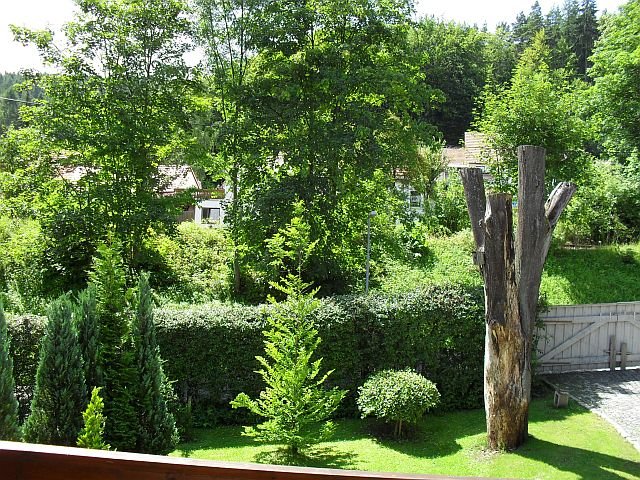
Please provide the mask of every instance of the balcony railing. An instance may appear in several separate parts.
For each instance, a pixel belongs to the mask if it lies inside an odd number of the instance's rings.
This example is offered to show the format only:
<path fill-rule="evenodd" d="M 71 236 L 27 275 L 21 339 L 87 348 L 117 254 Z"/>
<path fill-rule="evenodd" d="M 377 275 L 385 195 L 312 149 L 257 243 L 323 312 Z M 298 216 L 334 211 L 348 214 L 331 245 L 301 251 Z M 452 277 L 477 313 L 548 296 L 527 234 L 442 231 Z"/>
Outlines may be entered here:
<path fill-rule="evenodd" d="M 160 456 L 104 451 L 0 441 L 0 478 L 4 480 L 167 480 L 379 480 L 448 480 L 479 477 L 459 477 L 428 475 L 414 475 L 390 473 L 378 473 L 344 470 L 295 467 L 219 462 Z"/>

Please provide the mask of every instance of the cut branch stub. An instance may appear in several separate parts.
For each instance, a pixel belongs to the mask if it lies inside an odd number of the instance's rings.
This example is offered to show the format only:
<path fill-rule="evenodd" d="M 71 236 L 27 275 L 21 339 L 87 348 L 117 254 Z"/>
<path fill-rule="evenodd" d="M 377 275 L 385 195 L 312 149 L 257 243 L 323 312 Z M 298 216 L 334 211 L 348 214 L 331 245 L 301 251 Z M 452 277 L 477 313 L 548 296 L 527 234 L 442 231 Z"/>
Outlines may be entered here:
<path fill-rule="evenodd" d="M 486 199 L 483 175 L 482 170 L 478 168 L 463 168 L 459 170 L 463 186 L 467 205 L 469 213 L 472 230 L 476 247 L 476 250 L 482 250 L 484 243 L 484 223 Z"/>

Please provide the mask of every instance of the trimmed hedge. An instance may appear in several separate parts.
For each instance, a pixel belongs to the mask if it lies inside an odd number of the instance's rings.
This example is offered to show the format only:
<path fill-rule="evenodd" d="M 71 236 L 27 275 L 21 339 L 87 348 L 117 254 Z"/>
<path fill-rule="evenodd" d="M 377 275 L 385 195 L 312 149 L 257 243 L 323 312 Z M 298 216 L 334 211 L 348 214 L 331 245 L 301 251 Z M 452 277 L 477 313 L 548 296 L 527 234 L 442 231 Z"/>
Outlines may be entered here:
<path fill-rule="evenodd" d="M 315 312 L 315 320 L 322 342 L 318 350 L 325 369 L 335 369 L 328 382 L 350 391 L 340 411 L 342 415 L 357 415 L 355 401 L 357 390 L 372 373 L 384 369 L 416 369 L 436 384 L 442 396 L 440 408 L 445 410 L 478 407 L 482 405 L 482 373 L 484 336 L 483 299 L 481 290 L 471 290 L 456 286 L 434 287 L 417 292 L 391 296 L 379 294 L 342 296 L 323 299 L 321 307 Z M 210 413 L 199 418 L 199 424 L 245 420 L 242 412 L 230 410 L 229 403 L 240 391 L 255 397 L 263 387 L 260 376 L 254 372 L 260 367 L 254 357 L 263 353 L 263 335 L 268 306 L 216 305 L 199 305 L 189 309 L 156 309 L 157 334 L 167 376 L 175 382 L 176 393 L 183 400 L 191 398 L 196 411 Z M 23 332 L 11 342 L 15 353 L 16 383 L 24 389 L 33 384 L 37 363 L 36 330 L 26 336 L 23 319 L 33 323 L 35 317 L 17 317 L 8 323 L 10 332 Z"/>

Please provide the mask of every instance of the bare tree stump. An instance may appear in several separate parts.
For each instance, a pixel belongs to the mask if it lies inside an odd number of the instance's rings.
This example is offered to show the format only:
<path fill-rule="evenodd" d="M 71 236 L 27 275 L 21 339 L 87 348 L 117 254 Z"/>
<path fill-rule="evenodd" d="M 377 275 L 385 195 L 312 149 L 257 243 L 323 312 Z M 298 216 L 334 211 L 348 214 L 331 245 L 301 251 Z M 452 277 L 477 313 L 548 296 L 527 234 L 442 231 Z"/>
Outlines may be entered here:
<path fill-rule="evenodd" d="M 493 449 L 515 449 L 526 440 L 528 432 L 528 413 L 531 394 L 531 354 L 537 304 L 542 272 L 555 226 L 561 214 L 575 191 L 575 186 L 568 183 L 559 184 L 544 204 L 545 151 L 542 147 L 522 146 L 518 148 L 519 175 L 518 194 L 518 226 L 514 239 L 511 196 L 503 193 L 492 193 L 486 199 L 482 173 L 479 169 L 460 169 L 477 252 L 475 256 L 484 280 L 486 333 L 485 342 L 484 390 L 488 445 Z"/>

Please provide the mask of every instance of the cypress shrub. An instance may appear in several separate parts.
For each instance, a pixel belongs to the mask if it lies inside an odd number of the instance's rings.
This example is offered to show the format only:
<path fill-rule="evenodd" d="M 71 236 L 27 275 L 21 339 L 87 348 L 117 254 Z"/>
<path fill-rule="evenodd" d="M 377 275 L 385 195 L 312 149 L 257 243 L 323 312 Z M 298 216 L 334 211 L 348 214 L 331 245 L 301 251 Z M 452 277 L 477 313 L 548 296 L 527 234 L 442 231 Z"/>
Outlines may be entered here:
<path fill-rule="evenodd" d="M 51 304 L 48 310 L 48 321 L 40 352 L 40 359 L 36 377 L 36 383 L 34 395 L 31 405 L 31 411 L 24 428 L 25 440 L 32 443 L 56 444 L 69 446 L 75 445 L 78 434 L 82 426 L 82 412 L 86 404 L 86 391 L 80 350 L 72 319 L 72 303 L 68 296 L 64 295 Z"/>
<path fill-rule="evenodd" d="M 10 343 L 7 328 L 2 302 L 0 300 L 0 440 L 16 441 L 20 439 L 20 433 L 18 417 L 18 403 L 15 394 L 15 383 L 13 375 L 13 363 L 9 347 Z"/>
<path fill-rule="evenodd" d="M 96 289 L 94 285 L 90 285 L 87 289 L 80 293 L 78 297 L 78 303 L 76 309 L 76 325 L 83 362 L 84 367 L 85 381 L 88 388 L 92 388 L 97 386 L 102 385 L 102 377 L 98 363 L 98 351 L 99 327 L 97 313 Z"/>
<path fill-rule="evenodd" d="M 166 454 L 173 450 L 178 440 L 178 434 L 173 415 L 168 411 L 165 385 L 166 379 L 163 371 L 159 348 L 157 344 L 155 328 L 153 317 L 152 297 L 147 274 L 142 274 L 138 286 L 138 299 L 133 334 L 134 344 L 136 355 L 137 386 L 138 392 L 136 397 L 138 415 L 139 431 L 136 450 L 143 453 L 160 454 Z"/>
<path fill-rule="evenodd" d="M 102 382 L 100 386 L 104 386 L 104 410 L 106 418 L 105 437 L 114 449 L 125 451 L 134 451 L 136 447 L 138 427 L 137 418 L 134 405 L 136 376 L 135 367 L 135 358 L 131 339 L 129 315 L 126 302 L 126 278 L 118 244 L 108 246 L 103 244 L 98 247 L 98 255 L 94 258 L 93 269 L 89 276 L 91 284 L 96 292 L 96 310 L 99 322 L 98 333 L 98 341 L 99 345 L 97 366 L 102 375 Z"/>

